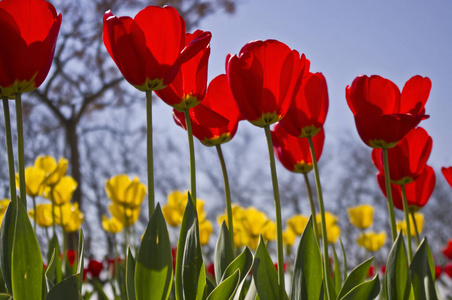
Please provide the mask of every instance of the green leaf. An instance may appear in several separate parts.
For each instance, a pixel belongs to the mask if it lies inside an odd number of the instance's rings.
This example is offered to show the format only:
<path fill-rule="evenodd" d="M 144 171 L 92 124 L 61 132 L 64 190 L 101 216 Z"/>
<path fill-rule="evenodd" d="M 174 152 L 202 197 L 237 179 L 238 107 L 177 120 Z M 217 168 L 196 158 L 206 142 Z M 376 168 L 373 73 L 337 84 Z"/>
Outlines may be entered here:
<path fill-rule="evenodd" d="M 409 299 L 410 295 L 411 285 L 409 273 L 408 263 L 406 249 L 402 234 L 400 232 L 397 237 L 395 241 L 389 254 L 388 260 L 386 266 L 386 271 L 385 276 L 387 292 L 387 300 L 404 300 Z"/>
<path fill-rule="evenodd" d="M 77 274 L 70 276 L 65 279 L 53 287 L 49 292 L 45 300 L 62 300 L 60 299 L 69 300 L 83 300 L 80 294 L 79 289 L 79 280 L 80 274 Z"/>
<path fill-rule="evenodd" d="M 126 261 L 126 289 L 127 299 L 130 300 L 136 300 L 135 291 L 135 266 L 136 266 L 134 257 L 133 256 L 130 247 L 128 247 L 128 253 Z"/>
<path fill-rule="evenodd" d="M 0 300 L 9 300 L 13 298 L 8 294 L 4 293 L 1 293 L 0 296 Z"/>
<path fill-rule="evenodd" d="M 224 220 L 221 226 L 219 237 L 216 244 L 215 253 L 214 265 L 216 281 L 218 285 L 221 281 L 224 272 L 231 262 L 234 260 L 233 245 L 231 245 L 229 232 Z"/>
<path fill-rule="evenodd" d="M 51 266 L 52 258 L 53 256 L 53 261 L 52 265 L 53 265 L 52 273 L 48 272 L 48 270 L 45 272 L 47 277 L 46 280 L 51 282 L 52 286 L 60 282 L 63 278 L 62 267 L 62 263 L 60 255 L 60 251 L 58 239 L 57 235 L 54 234 L 50 241 L 48 246 L 47 259 L 48 266 L 47 269 Z M 49 290 L 48 284 L 46 282 L 48 288 Z"/>
<path fill-rule="evenodd" d="M 78 252 L 79 257 L 77 269 L 77 274 L 79 274 L 79 289 L 80 295 L 82 292 L 83 281 L 84 263 L 84 237 L 82 229 L 80 227 L 79 234 Z"/>
<path fill-rule="evenodd" d="M 319 247 L 314 234 L 312 215 L 307 224 L 300 240 L 294 265 L 294 269 L 291 295 L 291 299 L 298 300 L 313 299 L 318 300 L 322 292 L 323 273 L 322 264 L 322 260 Z"/>
<path fill-rule="evenodd" d="M 347 278 L 348 276 L 348 270 L 347 263 L 346 254 L 341 238 L 339 238 L 340 243 L 343 255 L 344 267 L 344 280 L 343 278 L 344 282 Z"/>
<path fill-rule="evenodd" d="M 53 251 L 49 261 L 49 263 L 45 271 L 45 275 L 46 285 L 47 291 L 51 291 L 49 290 L 56 284 L 55 280 L 56 266 L 56 261 L 55 263 L 56 257 L 56 249 L 53 249 Z"/>
<path fill-rule="evenodd" d="M 8 292 L 12 294 L 11 266 L 12 262 L 11 262 L 13 243 L 15 227 L 16 214 L 16 210 L 14 205 L 11 200 L 8 206 L 3 218 L 2 223 L 0 229 L 0 265 L 3 276 Z"/>
<path fill-rule="evenodd" d="M 352 270 L 351 272 L 345 281 L 343 286 L 337 298 L 340 299 L 350 292 L 353 288 L 364 282 L 367 276 L 368 272 L 373 260 L 373 257 L 362 263 Z"/>
<path fill-rule="evenodd" d="M 240 270 L 241 274 L 240 278 L 240 282 L 244 280 L 249 272 L 253 264 L 253 256 L 251 252 L 248 247 L 245 247 L 244 251 L 234 260 L 231 262 L 224 272 L 223 277 L 220 281 L 220 282 L 224 280 L 228 277 L 235 273 L 237 269 Z"/>
<path fill-rule="evenodd" d="M 338 257 L 333 243 L 332 246 L 334 258 L 334 285 L 336 294 L 338 294 L 340 292 L 342 285 L 341 273 L 339 263 Z"/>
<path fill-rule="evenodd" d="M 240 269 L 236 269 L 236 271 L 231 275 L 225 279 L 221 281 L 221 282 L 212 292 L 208 297 L 207 300 L 221 300 L 232 299 L 235 294 L 236 291 L 240 281 Z"/>
<path fill-rule="evenodd" d="M 172 258 L 170 241 L 166 223 L 159 204 L 158 204 L 148 224 L 141 243 L 137 256 L 135 264 L 135 295 L 137 300 L 154 299 L 168 299 L 171 288 L 173 275 L 172 270 Z"/>
<path fill-rule="evenodd" d="M 254 278 L 252 278 L 251 281 L 250 285 L 245 297 L 245 300 L 254 300 L 259 299 L 259 295 L 258 297 L 256 286 L 254 282 Z M 237 292 L 234 300 L 239 300 L 238 296 L 240 295 Z"/>
<path fill-rule="evenodd" d="M 98 296 L 98 300 L 109 300 L 108 296 L 105 293 L 101 284 L 97 278 L 95 279 L 94 280 L 94 286 Z"/>
<path fill-rule="evenodd" d="M 410 268 L 411 280 L 413 289 L 413 293 L 416 300 L 420 299 L 424 300 L 431 299 L 438 299 L 435 288 L 434 279 L 433 279 L 429 261 L 429 250 L 428 244 L 426 239 L 424 239 L 419 246 L 415 254 L 411 263 Z"/>
<path fill-rule="evenodd" d="M 15 300 L 20 300 L 24 299 L 29 300 L 41 300 L 41 297 L 43 285 L 43 263 L 41 253 L 38 242 L 27 214 L 25 207 L 19 201 L 17 207 L 16 231 L 15 231 L 12 254 L 12 284 L 13 296 Z"/>
<path fill-rule="evenodd" d="M 215 289 L 216 285 L 214 281 L 212 280 L 210 276 L 206 276 L 206 295 L 210 295 L 211 292 Z"/>
<path fill-rule="evenodd" d="M 258 247 L 256 251 L 253 266 L 253 276 L 256 289 L 260 299 L 265 300 L 270 300 L 279 299 L 279 288 L 278 277 L 276 269 L 269 254 L 266 246 L 261 235 Z"/>
<path fill-rule="evenodd" d="M 187 204 L 182 221 L 179 234 L 179 237 L 176 255 L 176 261 L 175 284 L 175 291 L 176 299 L 184 299 L 182 272 L 183 270 L 183 258 L 184 252 L 188 231 L 193 225 L 197 216 L 194 201 L 188 192 L 187 200 Z"/>
<path fill-rule="evenodd" d="M 364 282 L 360 284 L 359 284 L 350 290 L 345 296 L 340 299 L 343 300 L 354 300 L 358 299 L 363 300 L 370 300 L 374 299 L 379 295 L 380 289 L 380 283 L 378 274 L 370 281 Z"/>

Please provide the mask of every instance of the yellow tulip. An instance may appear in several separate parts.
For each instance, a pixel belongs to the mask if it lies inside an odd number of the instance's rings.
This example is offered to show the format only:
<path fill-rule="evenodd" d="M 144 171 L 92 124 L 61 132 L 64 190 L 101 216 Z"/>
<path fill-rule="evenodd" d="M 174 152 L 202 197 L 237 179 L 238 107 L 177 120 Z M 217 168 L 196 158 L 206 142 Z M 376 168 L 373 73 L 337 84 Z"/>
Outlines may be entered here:
<path fill-rule="evenodd" d="M 351 207 L 347 209 L 349 215 L 350 221 L 354 226 L 360 229 L 365 229 L 371 226 L 373 222 L 373 214 L 374 210 L 373 206 L 369 205 L 358 205 L 360 206 Z"/>
<path fill-rule="evenodd" d="M 136 176 L 131 180 L 126 174 L 122 174 L 113 177 L 109 179 L 106 183 L 105 188 L 107 195 L 113 202 L 123 206 L 130 209 L 136 209 L 140 207 L 145 197 L 146 193 L 146 187 L 143 183 L 142 184 Z"/>
<path fill-rule="evenodd" d="M 293 233 L 294 233 L 297 235 L 302 235 L 303 232 L 309 220 L 309 218 L 305 216 L 301 215 L 295 215 L 293 216 L 287 220 L 287 227 L 291 229 Z"/>
<path fill-rule="evenodd" d="M 187 201 L 187 194 L 177 190 L 169 194 L 167 199 L 167 203 L 162 208 L 162 212 L 166 221 L 168 225 L 173 226 L 178 226 L 181 224 L 185 209 Z M 198 217 L 199 223 L 206 219 L 206 213 L 204 209 L 204 205 L 205 201 L 197 198 L 196 203 Z"/>
<path fill-rule="evenodd" d="M 48 227 L 52 226 L 53 222 L 52 211 L 52 204 L 51 204 L 45 203 L 47 204 L 38 204 L 36 207 L 36 212 L 32 209 L 28 211 L 29 216 L 33 219 L 37 218 L 36 219 L 36 224 L 41 227 Z"/>
<path fill-rule="evenodd" d="M 32 197 L 40 196 L 43 192 L 45 187 L 44 182 L 47 174 L 43 170 L 33 166 L 30 166 L 25 169 L 25 178 L 26 194 Z M 15 176 L 16 183 L 16 187 L 19 188 L 20 184 L 19 183 L 19 175 L 17 172 Z"/>
<path fill-rule="evenodd" d="M 200 222 L 199 223 L 199 232 L 200 244 L 202 245 L 206 245 L 209 241 L 210 235 L 211 235 L 213 231 L 213 227 L 211 222 L 208 220 L 206 219 Z"/>
<path fill-rule="evenodd" d="M 416 224 L 418 231 L 418 233 L 421 233 L 423 229 L 424 222 L 424 218 L 423 214 L 419 213 L 415 213 L 415 216 L 414 214 Z M 406 230 L 407 232 L 406 225 L 406 221 L 404 220 L 402 221 L 398 221 L 397 224 L 397 229 L 398 233 L 401 229 L 403 235 L 406 235 Z M 411 233 L 413 237 L 415 233 L 415 228 L 412 219 L 411 215 L 409 218 Z"/>
<path fill-rule="evenodd" d="M 84 218 L 84 214 L 80 211 L 77 203 L 71 204 L 72 203 L 67 203 L 60 206 L 55 209 L 55 223 L 63 228 L 67 232 L 74 232 L 78 230 L 83 222 Z"/>
<path fill-rule="evenodd" d="M 70 202 L 74 193 L 78 186 L 77 182 L 70 176 L 63 176 L 54 187 L 46 187 L 44 197 L 54 202 L 57 206 L 63 205 Z"/>
<path fill-rule="evenodd" d="M 234 228 L 236 223 L 240 222 L 243 216 L 243 211 L 244 211 L 243 207 L 240 206 L 236 204 L 232 204 L 232 216 L 234 224 Z M 221 226 L 221 225 L 224 220 L 227 226 L 228 224 L 227 216 L 226 212 L 225 213 L 217 217 L 217 221 L 219 226 Z"/>
<path fill-rule="evenodd" d="M 339 237 L 341 232 L 341 228 L 337 225 L 338 217 L 333 214 L 329 212 L 325 212 L 325 219 L 327 235 L 327 239 L 328 243 L 335 243 Z M 319 230 L 319 234 L 322 238 L 321 222 L 321 218 L 320 214 L 317 214 L 316 219 L 318 226 Z"/>
<path fill-rule="evenodd" d="M 288 246 L 292 246 L 294 243 L 297 236 L 297 233 L 293 231 L 291 227 L 287 227 L 285 231 L 283 233 L 283 241 L 284 245 Z"/>
<path fill-rule="evenodd" d="M 8 199 L 4 199 L 0 200 L 0 226 L 2 221 L 7 208 L 10 202 L 10 200 Z"/>
<path fill-rule="evenodd" d="M 370 232 L 361 233 L 357 240 L 356 241 L 358 245 L 362 247 L 371 252 L 375 252 L 382 248 L 384 246 L 386 239 L 386 233 L 384 232 L 376 233 L 372 231 L 368 231 Z"/>
<path fill-rule="evenodd" d="M 49 156 L 38 156 L 35 161 L 34 166 L 35 167 L 44 171 L 46 177 L 44 183 L 45 184 L 50 186 L 54 185 L 63 177 L 67 170 L 68 161 L 64 158 L 59 159 L 58 164 L 53 157 Z"/>
<path fill-rule="evenodd" d="M 134 209 L 125 207 L 117 204 L 113 203 L 109 205 L 109 209 L 112 216 L 115 218 L 125 226 L 130 226 L 136 223 L 139 217 L 140 213 L 140 209 L 139 207 Z"/>
<path fill-rule="evenodd" d="M 277 234 L 276 223 L 272 221 L 268 221 L 264 227 L 263 230 L 262 235 L 264 240 L 268 241 L 272 241 L 276 240 Z"/>
<path fill-rule="evenodd" d="M 263 230 L 266 224 L 269 220 L 265 213 L 253 207 L 248 208 L 243 211 L 243 216 L 241 220 L 242 225 L 245 231 L 251 236 L 255 236 L 259 237 L 260 234 L 263 233 Z"/>
<path fill-rule="evenodd" d="M 106 215 L 102 216 L 102 226 L 104 230 L 110 233 L 117 233 L 121 232 L 124 226 L 122 223 L 115 218 L 113 217 L 109 219 L 105 216 Z"/>

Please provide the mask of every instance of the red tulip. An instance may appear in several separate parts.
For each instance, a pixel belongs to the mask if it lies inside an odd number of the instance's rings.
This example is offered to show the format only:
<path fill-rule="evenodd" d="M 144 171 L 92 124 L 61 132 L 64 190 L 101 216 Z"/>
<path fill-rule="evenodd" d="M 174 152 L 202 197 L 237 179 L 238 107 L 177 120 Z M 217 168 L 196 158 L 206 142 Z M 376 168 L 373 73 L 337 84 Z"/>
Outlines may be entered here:
<path fill-rule="evenodd" d="M 199 104 L 203 99 L 206 93 L 207 81 L 208 62 L 210 54 L 210 44 L 209 44 L 192 58 L 183 64 L 173 82 L 167 87 L 156 92 L 156 93 L 164 102 L 182 112 L 185 108 L 191 108 Z M 192 34 L 186 34 L 185 42 L 186 46 L 195 39 L 204 34 L 202 30 L 198 30 Z"/>
<path fill-rule="evenodd" d="M 73 250 L 67 250 L 67 255 L 66 253 L 68 260 L 68 261 L 71 267 L 73 266 L 75 261 L 76 255 L 75 251 Z"/>
<path fill-rule="evenodd" d="M 201 51 L 209 44 L 211 37 L 210 32 L 200 32 L 191 42 L 186 45 L 185 40 L 186 30 L 185 23 L 175 8 L 167 6 L 163 8 L 152 6 L 148 6 L 137 14 L 134 19 L 127 17 L 116 17 L 108 10 L 103 16 L 103 40 L 105 46 L 121 72 L 128 82 L 141 91 L 158 90 L 164 88 L 173 81 L 182 65 Z"/>
<path fill-rule="evenodd" d="M 405 185 L 406 194 L 408 207 L 410 211 L 417 211 L 426 205 L 433 192 L 436 182 L 436 178 L 433 169 L 427 165 L 422 173 L 419 178 L 412 182 Z M 391 184 L 391 188 L 394 206 L 399 209 L 403 211 L 403 205 L 401 187 L 401 185 Z M 383 173 L 379 172 L 377 178 L 380 188 L 386 197 L 386 192 L 385 181 Z"/>
<path fill-rule="evenodd" d="M 302 73 L 308 63 L 303 53 L 300 59 L 299 53 L 295 50 L 291 50 L 287 45 L 275 40 L 267 40 L 265 41 L 253 41 L 245 45 L 241 50 L 238 56 L 229 54 L 226 59 L 226 72 L 230 87 L 241 113 L 248 121 L 257 126 L 264 127 L 274 123 L 283 118 L 289 108 L 291 102 L 297 86 L 300 82 Z"/>
<path fill-rule="evenodd" d="M 441 170 L 443 175 L 451 187 L 452 187 L 452 167 L 447 167 L 449 168 L 442 167 L 442 169 Z"/>
<path fill-rule="evenodd" d="M 448 263 L 444 268 L 444 272 L 451 278 L 452 278 L 452 263 Z"/>
<path fill-rule="evenodd" d="M 435 280 L 439 278 L 442 273 L 443 270 L 441 266 L 435 266 Z"/>
<path fill-rule="evenodd" d="M 4 0 L 0 2 L 0 39 L 2 43 L 2 47 L 0 47 L 0 94 L 3 96 L 13 97 L 15 93 L 20 93 L 32 91 L 40 86 L 48 74 L 53 59 L 57 39 L 62 19 L 61 13 L 58 15 L 53 5 L 46 1 L 42 0 Z"/>
<path fill-rule="evenodd" d="M 432 139 L 424 129 L 419 127 L 410 131 L 395 147 L 388 149 L 388 153 L 389 169 L 391 182 L 401 185 L 409 183 L 418 178 L 424 169 L 432 148 Z M 372 159 L 374 164 L 381 173 L 384 173 L 382 153 L 382 149 L 373 149 L 372 154 Z"/>
<path fill-rule="evenodd" d="M 272 131 L 272 138 L 275 155 L 285 168 L 292 172 L 299 173 L 308 173 L 313 168 L 308 139 L 293 136 L 288 133 L 280 123 L 277 123 Z M 313 138 L 314 149 L 317 160 L 319 160 L 322 153 L 325 136 L 323 128 L 322 128 L 319 134 L 315 135 Z"/>
<path fill-rule="evenodd" d="M 88 272 L 91 274 L 93 278 L 98 278 L 103 268 L 103 263 L 96 260 L 90 260 L 88 264 Z"/>
<path fill-rule="evenodd" d="M 373 148 L 389 148 L 393 147 L 412 129 L 418 125 L 421 120 L 428 118 L 425 114 L 424 106 L 428 98 L 431 87 L 431 82 L 429 78 L 416 75 L 407 81 L 401 94 L 396 85 L 389 80 L 376 75 L 369 77 L 365 75 L 361 75 L 354 80 L 351 86 L 346 86 L 346 94 L 347 102 L 355 118 L 355 123 L 359 134 L 364 143 Z"/>
<path fill-rule="evenodd" d="M 373 277 L 374 275 L 374 267 L 372 264 L 369 268 L 368 272 L 366 277 L 369 278 Z"/>
<path fill-rule="evenodd" d="M 451 238 L 448 242 L 447 246 L 445 247 L 441 250 L 442 252 L 447 258 L 452 260 L 452 240 Z"/>
<path fill-rule="evenodd" d="M 327 84 L 324 76 L 320 73 L 310 73 L 303 77 L 301 86 L 298 90 L 285 117 L 280 122 L 283 127 L 292 135 L 299 137 L 304 137 L 313 136 L 319 132 L 323 127 L 327 114 L 329 105 Z"/>
<path fill-rule="evenodd" d="M 382 265 L 384 266 L 381 266 L 380 270 L 382 274 L 385 274 L 386 270 L 386 265 Z"/>
<path fill-rule="evenodd" d="M 206 95 L 202 103 L 194 108 L 190 109 L 193 135 L 199 139 L 205 146 L 213 146 L 228 142 L 233 138 L 237 130 L 239 121 L 243 118 L 235 102 L 229 87 L 226 75 L 222 74 L 213 79 L 209 85 Z M 173 115 L 176 123 L 183 128 L 186 129 L 184 113 L 174 110 Z"/>
<path fill-rule="evenodd" d="M 211 263 L 207 265 L 206 269 L 206 273 L 211 275 L 214 279 L 215 278 L 215 274 L 214 263 Z"/>

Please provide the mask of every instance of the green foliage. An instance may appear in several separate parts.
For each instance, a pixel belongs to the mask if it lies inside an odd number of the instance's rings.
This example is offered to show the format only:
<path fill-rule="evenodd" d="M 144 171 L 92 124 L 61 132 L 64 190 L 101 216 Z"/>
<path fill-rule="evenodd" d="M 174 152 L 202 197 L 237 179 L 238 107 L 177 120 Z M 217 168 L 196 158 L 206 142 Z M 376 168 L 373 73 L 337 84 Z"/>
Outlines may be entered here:
<path fill-rule="evenodd" d="M 395 241 L 389 254 L 388 260 L 386 266 L 385 280 L 386 282 L 386 295 L 387 300 L 405 300 L 410 298 L 411 286 L 406 249 L 402 233 L 400 232 L 397 237 Z"/>
<path fill-rule="evenodd" d="M 166 223 L 159 204 L 158 204 L 149 222 L 143 237 L 141 245 L 137 255 L 135 266 L 135 295 L 137 300 L 154 299 L 168 299 L 172 283 L 173 276 L 171 247 Z"/>
<path fill-rule="evenodd" d="M 6 286 L 8 292 L 12 294 L 11 266 L 11 262 L 13 243 L 14 233 L 15 229 L 16 211 L 15 204 L 12 202 L 10 202 L 3 218 L 0 230 L 0 265 L 2 273 Z"/>
<path fill-rule="evenodd" d="M 220 300 L 233 299 L 233 295 L 234 296 L 240 281 L 240 269 L 236 269 L 236 271 L 225 279 L 221 281 L 221 282 L 210 294 L 207 299 L 208 300 Z"/>
<path fill-rule="evenodd" d="M 68 300 L 83 300 L 80 294 L 79 289 L 79 280 L 80 274 L 76 274 L 66 278 L 62 281 L 53 287 L 48 293 L 46 300 L 59 300 L 63 299 Z"/>
<path fill-rule="evenodd" d="M 12 288 L 14 299 L 19 300 L 41 300 L 43 284 L 43 263 L 41 253 L 37 239 L 27 214 L 25 207 L 19 201 L 17 207 L 16 231 L 15 229 L 12 253 Z"/>
<path fill-rule="evenodd" d="M 357 299 L 364 300 L 370 300 L 375 299 L 378 295 L 380 291 L 380 282 L 379 277 L 377 274 L 371 281 L 363 282 L 355 286 L 345 295 L 341 298 L 339 299 L 344 300 L 353 300 Z"/>
<path fill-rule="evenodd" d="M 322 260 L 319 247 L 314 234 L 312 215 L 307 224 L 300 240 L 295 261 L 291 295 L 291 299 L 296 300 L 316 300 L 320 299 L 322 292 L 323 275 Z"/>
<path fill-rule="evenodd" d="M 429 247 L 426 239 L 424 239 L 419 246 L 415 254 L 411 263 L 410 268 L 411 279 L 413 290 L 415 300 L 429 300 L 438 299 L 436 292 L 434 280 L 435 273 L 434 272 L 434 268 L 433 261 Z"/>
<path fill-rule="evenodd" d="M 214 258 L 215 277 L 218 285 L 220 282 L 222 277 L 225 270 L 228 266 L 234 259 L 233 246 L 230 241 L 230 237 L 228 229 L 224 221 L 223 222 L 220 231 L 215 250 L 215 260 Z"/>
<path fill-rule="evenodd" d="M 340 299 L 350 292 L 353 288 L 363 283 L 365 280 L 367 276 L 368 272 L 373 260 L 373 258 L 371 258 L 357 266 L 356 268 L 352 270 L 343 285 L 338 296 L 338 299 Z"/>
<path fill-rule="evenodd" d="M 135 291 L 135 273 L 136 263 L 131 251 L 130 247 L 129 246 L 127 253 L 128 253 L 126 261 L 126 289 L 127 299 L 130 300 L 136 300 Z"/>

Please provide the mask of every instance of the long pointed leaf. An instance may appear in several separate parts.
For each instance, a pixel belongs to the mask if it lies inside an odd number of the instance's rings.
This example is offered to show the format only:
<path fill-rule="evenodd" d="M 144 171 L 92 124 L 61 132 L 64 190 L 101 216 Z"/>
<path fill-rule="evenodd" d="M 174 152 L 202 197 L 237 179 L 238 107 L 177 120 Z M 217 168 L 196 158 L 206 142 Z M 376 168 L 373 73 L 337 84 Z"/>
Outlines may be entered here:
<path fill-rule="evenodd" d="M 338 296 L 338 299 L 340 299 L 348 293 L 355 287 L 364 282 L 367 276 L 368 272 L 373 260 L 373 257 L 366 261 L 357 266 L 357 267 L 353 269 L 345 281 L 343 286 Z"/>
<path fill-rule="evenodd" d="M 36 237 L 24 206 L 19 201 L 17 207 L 16 231 L 15 231 L 12 254 L 12 287 L 14 299 L 19 300 L 41 300 L 41 297 L 43 285 L 43 263 L 40 248 Z"/>
<path fill-rule="evenodd" d="M 322 261 L 319 247 L 316 240 L 313 228 L 313 221 L 311 216 L 307 224 L 300 240 L 295 261 L 291 295 L 291 299 L 298 300 L 318 300 L 322 292 L 323 273 L 322 268 Z"/>
<path fill-rule="evenodd" d="M 279 298 L 279 288 L 278 277 L 276 269 L 268 252 L 266 245 L 261 235 L 258 247 L 256 251 L 254 260 L 253 265 L 253 276 L 256 289 L 260 299 L 265 300 L 273 300 Z"/>
<path fill-rule="evenodd" d="M 385 276 L 387 292 L 387 300 L 404 300 L 409 299 L 411 290 L 411 284 L 410 280 L 407 256 L 406 249 L 402 234 L 400 232 L 397 237 L 389 254 L 388 260 L 386 266 L 386 272 Z"/>
<path fill-rule="evenodd" d="M 227 300 L 232 299 L 235 294 L 236 291 L 240 281 L 240 269 L 236 269 L 236 271 L 231 275 L 222 281 L 212 292 L 208 297 L 207 300 Z"/>
<path fill-rule="evenodd" d="M 82 292 L 83 281 L 84 263 L 84 237 L 83 230 L 81 229 L 79 230 L 79 234 L 78 253 L 79 257 L 77 269 L 77 273 L 79 274 L 79 289 L 80 295 Z"/>
<path fill-rule="evenodd" d="M 378 274 L 370 281 L 364 282 L 356 286 L 348 292 L 345 296 L 340 299 L 343 300 L 357 300 L 355 299 L 364 300 L 372 300 L 376 298 L 379 294 L 380 290 L 380 283 Z"/>
<path fill-rule="evenodd" d="M 12 262 L 11 262 L 14 234 L 15 228 L 16 210 L 14 205 L 11 200 L 4 215 L 0 229 L 0 264 L 1 270 L 8 292 L 12 294 L 11 266 Z"/>
<path fill-rule="evenodd" d="M 433 299 L 439 299 L 436 293 L 434 281 L 430 267 L 429 261 L 428 244 L 425 238 L 421 243 L 416 252 L 411 263 L 410 268 L 411 278 L 413 289 L 415 299 Z"/>
<path fill-rule="evenodd" d="M 59 283 L 52 288 L 47 295 L 46 300 L 83 300 L 80 294 L 79 289 L 79 278 L 80 274 L 76 274 L 71 276 L 70 276 Z"/>
<path fill-rule="evenodd" d="M 132 254 L 130 247 L 128 249 L 128 255 L 126 261 L 126 287 L 127 299 L 130 300 L 136 300 L 135 291 L 135 267 L 136 265 L 135 260 Z"/>
<path fill-rule="evenodd" d="M 253 263 L 253 256 L 251 252 L 248 247 L 245 247 L 244 251 L 234 260 L 231 262 L 224 272 L 223 277 L 220 282 L 224 280 L 228 277 L 235 273 L 235 272 L 238 268 L 241 271 L 240 282 L 244 279 L 245 279 Z"/>
<path fill-rule="evenodd" d="M 47 280 L 51 280 L 52 286 L 62 281 L 63 277 L 62 268 L 62 263 L 60 255 L 60 251 L 58 239 L 57 235 L 53 235 L 53 236 L 50 241 L 48 246 L 47 259 L 48 269 L 50 265 L 53 257 L 53 263 L 52 261 L 53 268 L 52 270 L 53 274 L 50 273 L 46 271 Z"/>
<path fill-rule="evenodd" d="M 136 259 L 135 270 L 135 295 L 137 300 L 158 299 L 168 299 L 171 288 L 173 275 L 172 270 L 172 257 L 169 236 L 165 221 L 159 204 L 158 204 L 149 222 L 143 237 L 141 245 Z"/>
<path fill-rule="evenodd" d="M 220 284 L 224 272 L 230 263 L 234 260 L 233 245 L 231 245 L 229 232 L 227 227 L 224 221 L 221 226 L 219 237 L 216 244 L 215 253 L 215 259 L 214 264 L 215 272 L 215 276 L 217 284 Z"/>
<path fill-rule="evenodd" d="M 336 294 L 337 294 L 340 292 L 342 285 L 342 283 L 341 272 L 338 258 L 334 245 L 332 245 L 333 252 L 334 256 L 334 286 Z"/>

